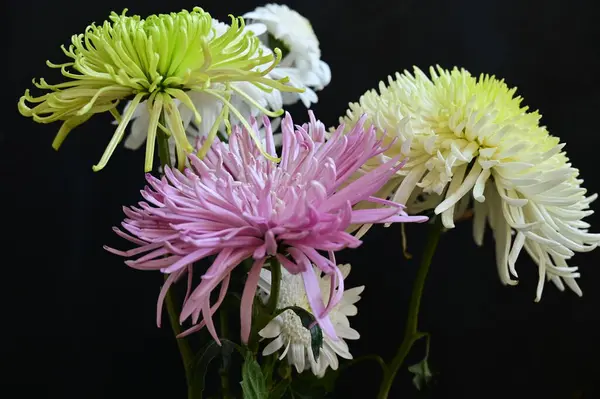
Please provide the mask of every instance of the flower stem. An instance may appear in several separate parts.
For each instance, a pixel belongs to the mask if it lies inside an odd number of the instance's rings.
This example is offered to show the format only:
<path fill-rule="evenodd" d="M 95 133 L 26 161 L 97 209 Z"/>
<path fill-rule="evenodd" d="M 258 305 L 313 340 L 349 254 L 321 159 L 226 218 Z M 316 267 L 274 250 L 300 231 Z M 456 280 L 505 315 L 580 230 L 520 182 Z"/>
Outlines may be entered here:
<path fill-rule="evenodd" d="M 219 371 L 220 379 L 221 379 L 222 397 L 224 399 L 232 399 L 229 390 L 229 379 L 228 370 L 224 364 Z M 220 326 L 220 335 L 223 339 L 228 337 L 228 326 L 227 313 L 225 307 L 221 307 L 219 310 Z"/>
<path fill-rule="evenodd" d="M 267 309 L 270 315 L 271 315 L 276 311 L 279 295 L 281 279 L 281 266 L 278 260 L 272 258 L 270 262 L 271 266 L 271 290 L 267 305 Z"/>
<path fill-rule="evenodd" d="M 188 395 L 188 399 L 193 399 L 192 382 L 192 371 L 194 354 L 189 343 L 186 338 L 176 338 L 182 332 L 178 318 L 179 313 L 174 298 L 173 289 L 169 289 L 166 294 L 165 299 L 166 307 L 171 327 L 176 340 L 184 368 L 186 379 Z M 164 168 L 171 165 L 167 134 L 160 129 L 157 130 L 157 142 L 161 164 L 164 172 Z M 162 112 L 159 118 L 159 122 L 164 126 L 166 121 Z M 165 274 L 165 280 L 169 277 Z"/>
<path fill-rule="evenodd" d="M 414 343 L 428 334 L 418 331 L 418 315 L 424 286 L 429 269 L 432 260 L 443 228 L 439 219 L 432 222 L 429 229 L 427 241 L 422 260 L 416 276 L 409 304 L 409 309 L 405 331 L 403 340 L 395 356 L 387 366 L 385 370 L 377 399 L 387 399 L 389 394 L 395 377 L 399 369 L 403 363 Z"/>
<path fill-rule="evenodd" d="M 161 130 L 162 129 L 157 129 L 157 139 L 159 156 L 161 164 L 163 168 L 163 174 L 165 166 L 171 166 L 170 154 L 168 140 L 169 138 L 166 133 Z M 161 113 L 161 115 L 159 118 L 160 122 L 164 127 L 165 121 L 164 114 Z"/>
<path fill-rule="evenodd" d="M 192 382 L 192 369 L 194 356 L 190 345 L 186 338 L 177 338 L 177 336 L 182 332 L 178 317 L 179 312 L 176 306 L 172 289 L 169 289 L 166 294 L 165 301 L 171 327 L 176 340 L 179 351 L 183 362 L 187 385 L 188 387 L 188 398 L 193 399 L 193 393 L 191 388 Z M 169 277 L 165 274 L 165 280 Z"/>

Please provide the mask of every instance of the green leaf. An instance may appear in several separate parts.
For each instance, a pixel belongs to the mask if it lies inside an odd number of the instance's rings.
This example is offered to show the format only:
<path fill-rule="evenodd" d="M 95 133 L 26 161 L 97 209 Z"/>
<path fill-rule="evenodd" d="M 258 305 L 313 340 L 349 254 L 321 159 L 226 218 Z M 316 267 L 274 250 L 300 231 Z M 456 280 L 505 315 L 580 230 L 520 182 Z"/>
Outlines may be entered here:
<path fill-rule="evenodd" d="M 316 323 L 312 328 L 308 328 L 311 334 L 311 346 L 315 360 L 319 360 L 318 359 L 323 343 L 323 334 L 321 328 Z"/>
<path fill-rule="evenodd" d="M 335 384 L 340 373 L 339 368 L 336 370 L 328 369 L 324 376 L 320 379 L 320 381 L 326 392 L 330 393 L 334 391 L 335 387 Z"/>
<path fill-rule="evenodd" d="M 302 399 L 323 399 L 326 397 L 326 393 L 325 389 L 321 386 L 317 385 L 313 385 L 303 384 L 299 381 L 294 381 L 290 387 L 289 391 L 289 396 L 286 396 L 286 398 Z"/>
<path fill-rule="evenodd" d="M 222 369 L 226 370 L 229 368 L 232 354 L 236 348 L 234 343 L 228 340 L 221 340 L 222 345 L 221 352 L 221 361 Z"/>
<path fill-rule="evenodd" d="M 242 379 L 241 383 L 244 399 L 268 399 L 268 392 L 266 385 L 265 378 L 259 365 L 251 352 L 247 352 L 245 361 L 242 370 Z"/>
<path fill-rule="evenodd" d="M 278 375 L 283 379 L 287 379 L 291 378 L 291 376 L 292 370 L 290 364 L 286 361 L 282 362 L 280 362 L 277 371 L 278 371 Z"/>
<path fill-rule="evenodd" d="M 425 385 L 429 384 L 433 376 L 427 362 L 427 357 L 418 363 L 408 367 L 408 371 L 414 374 L 413 383 L 418 390 L 421 390 Z"/>
<path fill-rule="evenodd" d="M 273 388 L 270 393 L 268 397 L 268 399 L 281 399 L 285 394 L 288 389 L 289 386 L 291 381 L 288 379 L 284 380 L 282 380 L 277 383 Z"/>
<path fill-rule="evenodd" d="M 288 306 L 288 307 L 278 310 L 275 314 L 273 318 L 284 312 L 284 311 L 291 310 L 299 317 L 303 326 L 309 330 L 311 337 L 311 347 L 315 360 L 318 360 L 319 354 L 321 349 L 323 345 L 323 335 L 322 331 L 320 327 L 316 322 L 315 317 L 307 310 L 297 306 Z"/>
<path fill-rule="evenodd" d="M 288 391 L 290 395 L 285 395 L 286 399 L 292 397 L 298 399 L 319 399 L 326 398 L 328 391 L 327 387 L 328 382 L 326 380 L 328 373 L 321 379 L 310 372 L 306 372 L 295 376 Z"/>
<path fill-rule="evenodd" d="M 222 365 L 225 369 L 229 364 L 230 358 L 233 351 L 236 347 L 236 344 L 226 339 L 221 339 L 221 347 L 215 342 L 217 341 L 211 340 L 197 355 L 192 368 L 192 381 L 189 388 L 193 393 L 193 398 L 202 399 L 203 393 L 205 386 L 205 376 L 208 370 L 210 364 L 217 356 L 221 356 Z"/>

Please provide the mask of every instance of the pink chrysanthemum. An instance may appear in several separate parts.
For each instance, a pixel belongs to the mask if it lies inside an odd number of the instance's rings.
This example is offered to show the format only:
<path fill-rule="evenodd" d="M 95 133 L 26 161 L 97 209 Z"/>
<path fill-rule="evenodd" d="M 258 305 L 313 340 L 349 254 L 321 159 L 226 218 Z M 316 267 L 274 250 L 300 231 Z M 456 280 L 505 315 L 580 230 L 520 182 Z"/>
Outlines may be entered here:
<path fill-rule="evenodd" d="M 343 295 L 343 277 L 337 266 L 333 253 L 346 247 L 357 248 L 362 242 L 345 230 L 352 224 L 408 222 L 424 222 L 427 217 L 406 215 L 401 204 L 372 197 L 402 165 L 397 157 L 350 183 L 348 179 L 369 159 L 385 151 L 373 128 L 363 130 L 365 118 L 359 120 L 349 134 L 343 134 L 344 126 L 340 126 L 329 140 L 325 141 L 325 126 L 310 113 L 310 123 L 295 127 L 288 113 L 282 122 L 283 144 L 280 163 L 275 163 L 262 156 L 248 132 L 235 127 L 228 144 L 216 141 L 202 161 L 190 154 L 191 167 L 183 173 L 166 167 L 162 180 L 147 174 L 148 185 L 141 193 L 146 202 L 140 202 L 138 207 L 123 208 L 127 217 L 122 224 L 131 235 L 114 228 L 119 235 L 139 246 L 124 252 L 108 248 L 111 252 L 127 257 L 146 254 L 125 264 L 137 269 L 158 270 L 170 274 L 159 295 L 157 321 L 160 326 L 162 304 L 169 287 L 184 275 L 188 275 L 188 289 L 180 316 L 181 323 L 191 316 L 193 325 L 185 334 L 207 327 L 214 339 L 219 342 L 212 319 L 227 291 L 231 272 L 244 260 L 251 257 L 254 263 L 248 274 L 241 302 L 241 333 L 243 343 L 249 338 L 253 301 L 261 269 L 269 257 L 274 257 L 292 274 L 301 273 L 311 308 L 318 323 L 329 336 L 337 338 L 327 314 Z M 201 283 L 192 291 L 192 263 L 212 255 L 217 255 L 213 263 L 203 274 Z M 325 306 L 312 264 L 333 277 L 329 302 Z M 269 121 L 265 116 L 266 148 L 270 155 L 277 156 Z M 352 210 L 352 206 L 361 201 L 370 201 L 384 206 L 377 209 Z M 220 285 L 220 293 L 215 304 L 210 304 L 211 293 Z"/>

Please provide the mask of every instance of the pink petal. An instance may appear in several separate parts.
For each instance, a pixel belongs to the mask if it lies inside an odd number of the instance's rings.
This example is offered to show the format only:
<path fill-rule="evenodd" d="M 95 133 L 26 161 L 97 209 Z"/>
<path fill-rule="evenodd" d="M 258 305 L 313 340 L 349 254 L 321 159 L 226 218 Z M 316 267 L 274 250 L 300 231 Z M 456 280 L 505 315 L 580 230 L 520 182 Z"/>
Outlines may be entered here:
<path fill-rule="evenodd" d="M 202 316 L 208 330 L 211 335 L 218 345 L 220 346 L 221 344 L 213 322 L 212 317 L 213 313 L 211 313 L 210 302 L 210 297 L 208 296 L 201 301 Z"/>
<path fill-rule="evenodd" d="M 311 307 L 313 314 L 319 325 L 328 336 L 335 340 L 338 339 L 334 328 L 329 316 L 322 316 L 325 311 L 325 307 L 323 303 L 319 282 L 314 270 L 308 263 L 306 268 L 302 273 L 304 285 L 308 301 Z"/>
<path fill-rule="evenodd" d="M 218 299 L 215 303 L 211 308 L 211 315 L 215 313 L 222 303 L 225 297 L 227 292 L 230 279 L 230 275 L 227 275 L 221 283 L 221 287 Z M 186 336 L 203 328 L 207 324 L 203 319 L 200 323 L 179 334 L 176 338 L 181 338 Z"/>
<path fill-rule="evenodd" d="M 241 323 L 241 339 L 244 344 L 247 344 L 250 336 L 252 315 L 252 307 L 260 275 L 260 271 L 264 264 L 265 258 L 255 260 L 255 261 L 248 275 L 244 288 L 241 301 L 240 315 Z"/>
<path fill-rule="evenodd" d="M 162 315 L 162 310 L 164 302 L 167 292 L 171 286 L 185 271 L 184 270 L 171 274 L 165 281 L 160 291 L 157 303 L 157 309 L 156 322 L 158 327 L 162 326 L 161 325 Z"/>

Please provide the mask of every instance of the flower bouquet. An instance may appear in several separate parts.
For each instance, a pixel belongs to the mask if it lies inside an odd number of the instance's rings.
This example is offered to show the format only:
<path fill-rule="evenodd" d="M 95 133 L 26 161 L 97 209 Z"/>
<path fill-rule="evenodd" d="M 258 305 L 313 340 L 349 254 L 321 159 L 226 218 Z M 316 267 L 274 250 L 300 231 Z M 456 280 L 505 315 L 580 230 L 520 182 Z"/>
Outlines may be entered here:
<path fill-rule="evenodd" d="M 324 397 L 334 391 L 337 376 L 360 360 L 374 360 L 383 370 L 378 399 L 388 398 L 397 373 L 405 366 L 419 389 L 433 378 L 428 362 L 430 334 L 419 329 L 418 318 L 422 292 L 438 240 L 457 220 L 472 218 L 475 243 L 482 245 L 486 226 L 490 227 L 496 243 L 496 264 L 502 284 L 516 285 L 516 262 L 524 249 L 539 267 L 539 281 L 534 300 L 540 301 L 546 281 L 580 294 L 577 268 L 566 263 L 577 252 L 591 251 L 600 243 L 600 235 L 589 233 L 585 218 L 596 195 L 587 196 L 577 169 L 571 166 L 560 141 L 540 125 L 540 114 L 530 111 L 504 82 L 486 74 L 475 78 L 465 69 L 432 67 L 428 75 L 417 68 L 397 74 L 353 102 L 338 126 L 326 127 L 310 110 L 306 121 L 297 124 L 283 108 L 299 101 L 308 109 L 331 80 L 330 66 L 322 59 L 317 38 L 308 20 L 285 5 L 269 4 L 223 24 L 200 8 L 144 17 L 113 13 L 100 25 L 92 24 L 62 49 L 67 61 L 47 66 L 59 69 L 65 80 L 52 85 L 43 79 L 33 83 L 43 94 L 35 98 L 27 89 L 18 104 L 20 113 L 39 123 L 62 122 L 52 146 L 57 150 L 70 132 L 97 113 L 111 112 L 115 131 L 94 171 L 102 171 L 123 139 L 125 148 L 136 150 L 145 143 L 146 186 L 141 189 L 141 202 L 124 208 L 123 223 L 113 231 L 124 240 L 121 248 L 104 247 L 134 269 L 162 273 L 165 279 L 158 296 L 156 324 L 162 326 L 164 312 L 174 333 L 186 373 L 188 397 L 263 398 Z M 352 265 L 337 262 L 336 251 L 358 247 L 373 224 L 426 223 L 429 234 L 408 306 L 408 320 L 396 354 L 389 359 L 374 355 L 353 359 L 349 342 L 361 336 L 350 324 L 364 288 L 344 285 Z M 404 363 L 414 344 L 422 339 L 427 343 L 423 361 L 409 366 Z"/>

